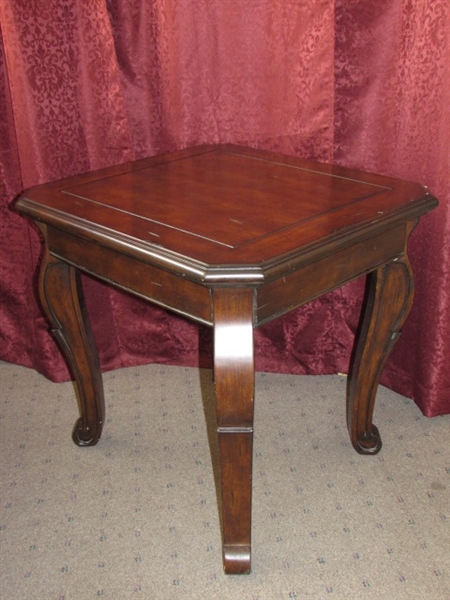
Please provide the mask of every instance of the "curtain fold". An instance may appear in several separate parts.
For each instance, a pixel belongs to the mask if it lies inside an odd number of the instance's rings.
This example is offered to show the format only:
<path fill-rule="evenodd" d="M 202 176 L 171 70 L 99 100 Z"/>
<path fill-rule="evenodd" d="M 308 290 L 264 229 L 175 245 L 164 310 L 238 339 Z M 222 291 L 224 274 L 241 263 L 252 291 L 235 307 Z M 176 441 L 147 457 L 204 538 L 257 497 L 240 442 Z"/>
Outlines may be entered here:
<path fill-rule="evenodd" d="M 397 0 L 369 5 L 361 0 L 316 0 L 306 3 L 291 0 L 228 2 L 220 0 L 185 0 L 181 2 L 130 0 L 61 1 L 0 0 L 0 69 L 1 207 L 0 350 L 2 359 L 32 367 L 58 382 L 69 375 L 37 303 L 35 275 L 42 250 L 40 239 L 33 226 L 13 212 L 12 201 L 25 187 L 77 173 L 199 143 L 234 142 L 375 171 L 425 182 L 442 202 L 438 210 L 423 219 L 411 241 L 411 254 L 417 282 L 416 301 L 404 335 L 386 369 L 383 382 L 414 399 L 428 416 L 450 411 L 449 358 L 449 215 L 448 152 L 449 136 L 448 7 L 442 2 Z M 86 277 L 83 284 L 103 370 L 152 362 L 207 366 L 211 361 L 211 331 Z M 256 331 L 257 369 L 296 373 L 333 373 L 347 370 L 358 317 L 364 282 L 356 281 Z"/>
<path fill-rule="evenodd" d="M 411 237 L 409 249 L 416 282 L 415 300 L 401 337 L 383 374 L 382 382 L 398 392 L 415 399 L 424 413 L 430 416 L 450 411 L 450 209 L 450 57 L 449 44 L 450 4 L 433 0 L 369 3 L 359 0 L 337 0 L 336 7 L 335 161 L 346 165 L 427 184 L 440 201 L 440 207 L 423 218 Z"/>

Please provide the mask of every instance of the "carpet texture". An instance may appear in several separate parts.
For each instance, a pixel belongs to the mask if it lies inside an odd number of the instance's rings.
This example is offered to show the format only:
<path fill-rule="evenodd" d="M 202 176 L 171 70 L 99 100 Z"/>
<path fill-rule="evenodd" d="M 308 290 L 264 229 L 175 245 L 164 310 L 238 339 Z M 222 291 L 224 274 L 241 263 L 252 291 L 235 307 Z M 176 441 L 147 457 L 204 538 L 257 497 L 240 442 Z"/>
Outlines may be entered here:
<path fill-rule="evenodd" d="M 220 526 L 216 495 L 217 453 L 214 426 L 214 397 L 210 371 L 157 365 L 125 369 L 103 374 L 107 414 L 103 436 L 96 448 L 77 448 L 70 439 L 77 412 L 73 383 L 53 384 L 31 370 L 0 363 L 1 488 L 0 523 L 1 600 L 173 599 L 262 600 L 282 599 L 375 600 L 450 600 L 450 415 L 427 420 L 414 403 L 380 386 L 374 417 L 385 445 L 377 456 L 359 456 L 350 445 L 345 422 L 345 376 L 298 376 L 257 373 L 256 378 L 255 432 L 253 486 L 252 573 L 247 576 L 225 576 L 222 571 Z"/>

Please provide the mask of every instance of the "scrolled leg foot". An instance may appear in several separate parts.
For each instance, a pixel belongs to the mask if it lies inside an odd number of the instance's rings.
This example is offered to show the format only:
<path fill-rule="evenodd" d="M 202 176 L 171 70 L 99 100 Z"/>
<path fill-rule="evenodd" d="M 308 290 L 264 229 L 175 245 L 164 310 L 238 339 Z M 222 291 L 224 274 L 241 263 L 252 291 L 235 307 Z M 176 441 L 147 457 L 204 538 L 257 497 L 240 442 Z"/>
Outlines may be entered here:
<path fill-rule="evenodd" d="M 224 570 L 226 574 L 248 574 L 251 570 L 251 546 L 225 545 L 223 551 L 223 556 Z"/>
<path fill-rule="evenodd" d="M 382 443 L 378 428 L 372 424 L 371 426 L 371 430 L 363 433 L 353 444 L 354 448 L 359 454 L 368 455 L 375 455 L 380 451 L 382 447 Z"/>
<path fill-rule="evenodd" d="M 411 308 L 414 288 L 412 271 L 407 255 L 382 267 L 368 275 L 368 286 L 365 306 L 360 334 L 358 339 L 348 386 L 347 419 L 349 432 L 353 447 L 359 454 L 376 455 L 382 447 L 381 437 L 378 430 L 372 422 L 375 399 L 381 372 L 396 342 L 400 336 L 401 328 Z"/>
<path fill-rule="evenodd" d="M 72 439 L 76 445 L 80 446 L 80 447 L 96 445 L 100 438 L 102 429 L 101 424 L 93 430 L 83 425 L 83 420 L 80 416 L 75 423 L 72 433 Z"/>
<path fill-rule="evenodd" d="M 98 358 L 86 310 L 79 272 L 73 267 L 52 256 L 47 252 L 40 272 L 39 289 L 42 306 L 53 326 L 52 332 L 59 343 L 74 378 L 78 393 L 80 417 L 73 428 L 72 439 L 78 446 L 91 446 L 97 443 L 101 435 L 105 412 L 103 388 Z"/>

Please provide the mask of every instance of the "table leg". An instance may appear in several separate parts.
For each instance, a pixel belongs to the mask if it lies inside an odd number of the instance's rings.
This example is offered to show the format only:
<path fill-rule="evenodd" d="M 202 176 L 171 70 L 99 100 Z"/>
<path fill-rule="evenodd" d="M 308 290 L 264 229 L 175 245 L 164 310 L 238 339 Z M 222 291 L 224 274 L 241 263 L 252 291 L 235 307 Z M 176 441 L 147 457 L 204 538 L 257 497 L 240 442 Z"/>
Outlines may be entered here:
<path fill-rule="evenodd" d="M 349 382 L 347 410 L 348 427 L 352 443 L 357 452 L 361 454 L 376 454 L 381 449 L 382 443 L 378 430 L 372 423 L 373 412 L 376 393 L 381 372 L 401 332 L 401 328 L 408 314 L 412 304 L 414 287 L 413 275 L 409 261 L 406 255 L 404 257 L 379 268 L 368 275 L 368 288 L 361 330 L 357 344 Z"/>
<path fill-rule="evenodd" d="M 251 564 L 251 513 L 254 380 L 253 316 L 254 292 L 251 288 L 223 288 L 213 290 L 214 324 L 214 367 L 221 489 L 224 569 L 227 574 L 249 573 Z"/>
<path fill-rule="evenodd" d="M 39 289 L 41 302 L 45 311 L 53 326 L 53 332 L 69 364 L 77 386 L 80 414 L 80 418 L 76 421 L 72 436 L 75 443 L 80 446 L 95 445 L 100 438 L 104 419 L 104 401 L 102 380 L 97 353 L 86 311 L 80 277 L 78 270 L 52 256 L 47 251 L 40 273 Z"/>

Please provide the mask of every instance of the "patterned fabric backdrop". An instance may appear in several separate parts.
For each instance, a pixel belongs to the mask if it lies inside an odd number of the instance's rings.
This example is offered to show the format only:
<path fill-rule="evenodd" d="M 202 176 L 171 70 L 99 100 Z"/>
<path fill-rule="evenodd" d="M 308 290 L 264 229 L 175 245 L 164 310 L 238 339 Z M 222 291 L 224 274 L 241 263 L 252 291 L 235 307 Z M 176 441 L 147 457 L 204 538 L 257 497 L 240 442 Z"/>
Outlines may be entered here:
<path fill-rule="evenodd" d="M 76 173 L 199 143 L 236 142 L 326 161 L 332 161 L 427 183 L 441 201 L 441 207 L 423 219 L 410 244 L 417 281 L 416 303 L 403 335 L 385 371 L 383 382 L 414 399 L 428 416 L 450 411 L 450 340 L 449 291 L 450 287 L 448 147 L 449 139 L 449 6 L 444 0 L 384 0 L 375 4 L 357 0 L 247 0 L 240 2 L 186 0 L 179 2 L 128 0 L 78 2 L 74 0 L 0 0 L 1 42 L 0 46 L 1 224 L 1 358 L 35 368 L 54 380 L 67 379 L 68 373 L 38 307 L 35 294 L 35 272 L 43 248 L 36 230 L 10 208 L 13 200 L 25 187 Z M 103 369 L 154 361 L 192 365 L 210 362 L 211 332 L 86 277 L 85 291 Z M 256 331 L 257 369 L 297 373 L 329 373 L 347 370 L 364 284 L 358 280 Z"/>
<path fill-rule="evenodd" d="M 426 415 L 450 412 L 450 108 L 450 4 L 444 0 L 392 1 L 369 3 L 359 0 L 339 0 L 336 5 L 335 160 L 345 164 L 427 184 L 440 201 L 439 208 L 422 220 L 411 237 L 410 256 L 416 279 L 415 302 L 402 336 L 382 379 L 383 383 L 415 400 Z"/>

